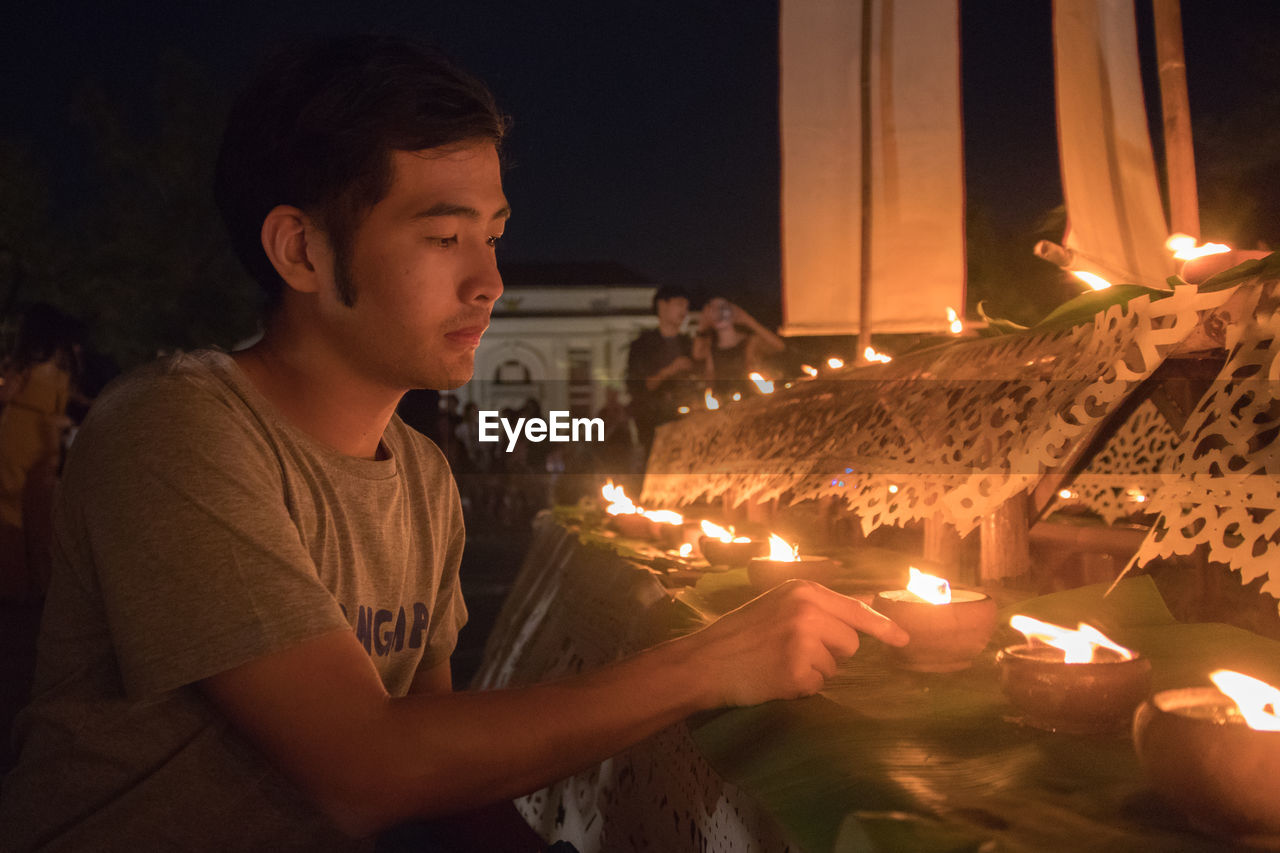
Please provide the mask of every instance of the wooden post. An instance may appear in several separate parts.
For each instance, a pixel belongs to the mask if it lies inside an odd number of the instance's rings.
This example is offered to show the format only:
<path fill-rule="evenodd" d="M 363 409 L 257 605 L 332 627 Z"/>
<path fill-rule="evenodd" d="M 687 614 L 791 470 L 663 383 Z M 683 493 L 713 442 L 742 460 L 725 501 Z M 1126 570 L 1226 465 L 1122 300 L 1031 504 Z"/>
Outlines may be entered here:
<path fill-rule="evenodd" d="M 941 516 L 936 515 L 924 521 L 923 536 L 922 558 L 944 570 L 956 571 L 961 568 L 961 538 L 953 525 L 942 520 Z"/>
<path fill-rule="evenodd" d="M 980 530 L 980 582 L 996 581 L 1011 578 L 1028 573 L 1031 566 L 1028 525 L 1027 498 L 1026 494 L 1018 494 L 982 519 Z"/>
<path fill-rule="evenodd" d="M 859 319 L 858 352 L 855 359 L 856 364 L 867 364 L 865 354 L 871 343 L 872 326 L 871 309 L 872 197 L 872 125 L 873 121 L 872 100 L 872 30 L 874 0 L 862 0 L 862 21 L 860 61 L 860 128 L 861 198 L 859 288 Z"/>
<path fill-rule="evenodd" d="M 1165 149 L 1165 161 L 1170 209 L 1170 231 L 1188 234 L 1200 240 L 1200 229 L 1194 157 L 1179 0 L 1152 0 L 1161 96 Z"/>

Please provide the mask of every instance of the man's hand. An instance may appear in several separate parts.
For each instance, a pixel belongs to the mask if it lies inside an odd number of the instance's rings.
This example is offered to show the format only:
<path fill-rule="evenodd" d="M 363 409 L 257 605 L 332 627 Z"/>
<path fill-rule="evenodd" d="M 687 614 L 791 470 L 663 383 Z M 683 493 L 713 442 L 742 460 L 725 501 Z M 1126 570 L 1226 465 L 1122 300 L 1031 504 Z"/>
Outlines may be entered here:
<path fill-rule="evenodd" d="M 814 583 L 790 580 L 688 637 L 690 661 L 714 693 L 707 697 L 707 705 L 751 705 L 773 699 L 792 698 L 817 693 L 836 670 L 837 660 L 853 655 L 859 645 L 859 630 L 892 645 L 904 646 L 910 638 L 903 629 L 867 605 Z"/>

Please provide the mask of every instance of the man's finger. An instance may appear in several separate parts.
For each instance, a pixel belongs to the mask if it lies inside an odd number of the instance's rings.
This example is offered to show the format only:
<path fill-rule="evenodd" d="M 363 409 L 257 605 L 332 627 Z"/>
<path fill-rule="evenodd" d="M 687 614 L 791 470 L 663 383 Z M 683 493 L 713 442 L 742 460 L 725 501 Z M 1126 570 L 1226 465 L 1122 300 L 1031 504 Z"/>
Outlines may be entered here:
<path fill-rule="evenodd" d="M 910 637 L 905 630 L 871 607 L 857 600 L 833 591 L 821 585 L 813 585 L 818 601 L 832 613 L 856 629 L 869 634 L 890 645 L 901 647 L 909 643 Z"/>

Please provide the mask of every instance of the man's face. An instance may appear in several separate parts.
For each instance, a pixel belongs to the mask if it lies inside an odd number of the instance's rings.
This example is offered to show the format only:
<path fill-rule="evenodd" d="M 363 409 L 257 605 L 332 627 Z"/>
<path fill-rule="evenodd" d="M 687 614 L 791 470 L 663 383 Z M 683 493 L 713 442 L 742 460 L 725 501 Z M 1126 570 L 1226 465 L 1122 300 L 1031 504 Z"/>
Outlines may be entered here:
<path fill-rule="evenodd" d="M 688 313 L 689 305 L 688 299 L 684 297 L 675 297 L 665 300 L 657 300 L 657 315 L 660 323 L 679 327 L 684 321 Z"/>
<path fill-rule="evenodd" d="M 334 270 L 334 275 L 348 275 L 356 293 L 353 306 L 343 306 L 334 286 L 321 293 L 319 313 L 324 335 L 340 352 L 345 361 L 366 379 L 395 391 L 411 388 L 454 389 L 472 378 L 475 352 L 502 287 L 493 247 L 503 232 L 509 212 L 502 189 L 498 156 L 492 143 L 479 143 L 463 147 L 392 153 L 392 181 L 387 195 L 369 210 L 352 235 L 345 270 Z"/>

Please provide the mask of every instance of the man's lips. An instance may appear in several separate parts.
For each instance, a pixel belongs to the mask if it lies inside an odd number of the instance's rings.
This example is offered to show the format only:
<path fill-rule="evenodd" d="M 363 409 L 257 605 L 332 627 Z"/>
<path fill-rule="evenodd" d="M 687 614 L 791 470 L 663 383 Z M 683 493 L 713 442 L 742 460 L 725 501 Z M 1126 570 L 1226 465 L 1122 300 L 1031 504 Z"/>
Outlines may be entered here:
<path fill-rule="evenodd" d="M 484 333 L 487 329 L 487 325 L 477 325 L 455 330 L 450 332 L 445 335 L 447 339 L 455 343 L 472 346 L 478 346 Z"/>

